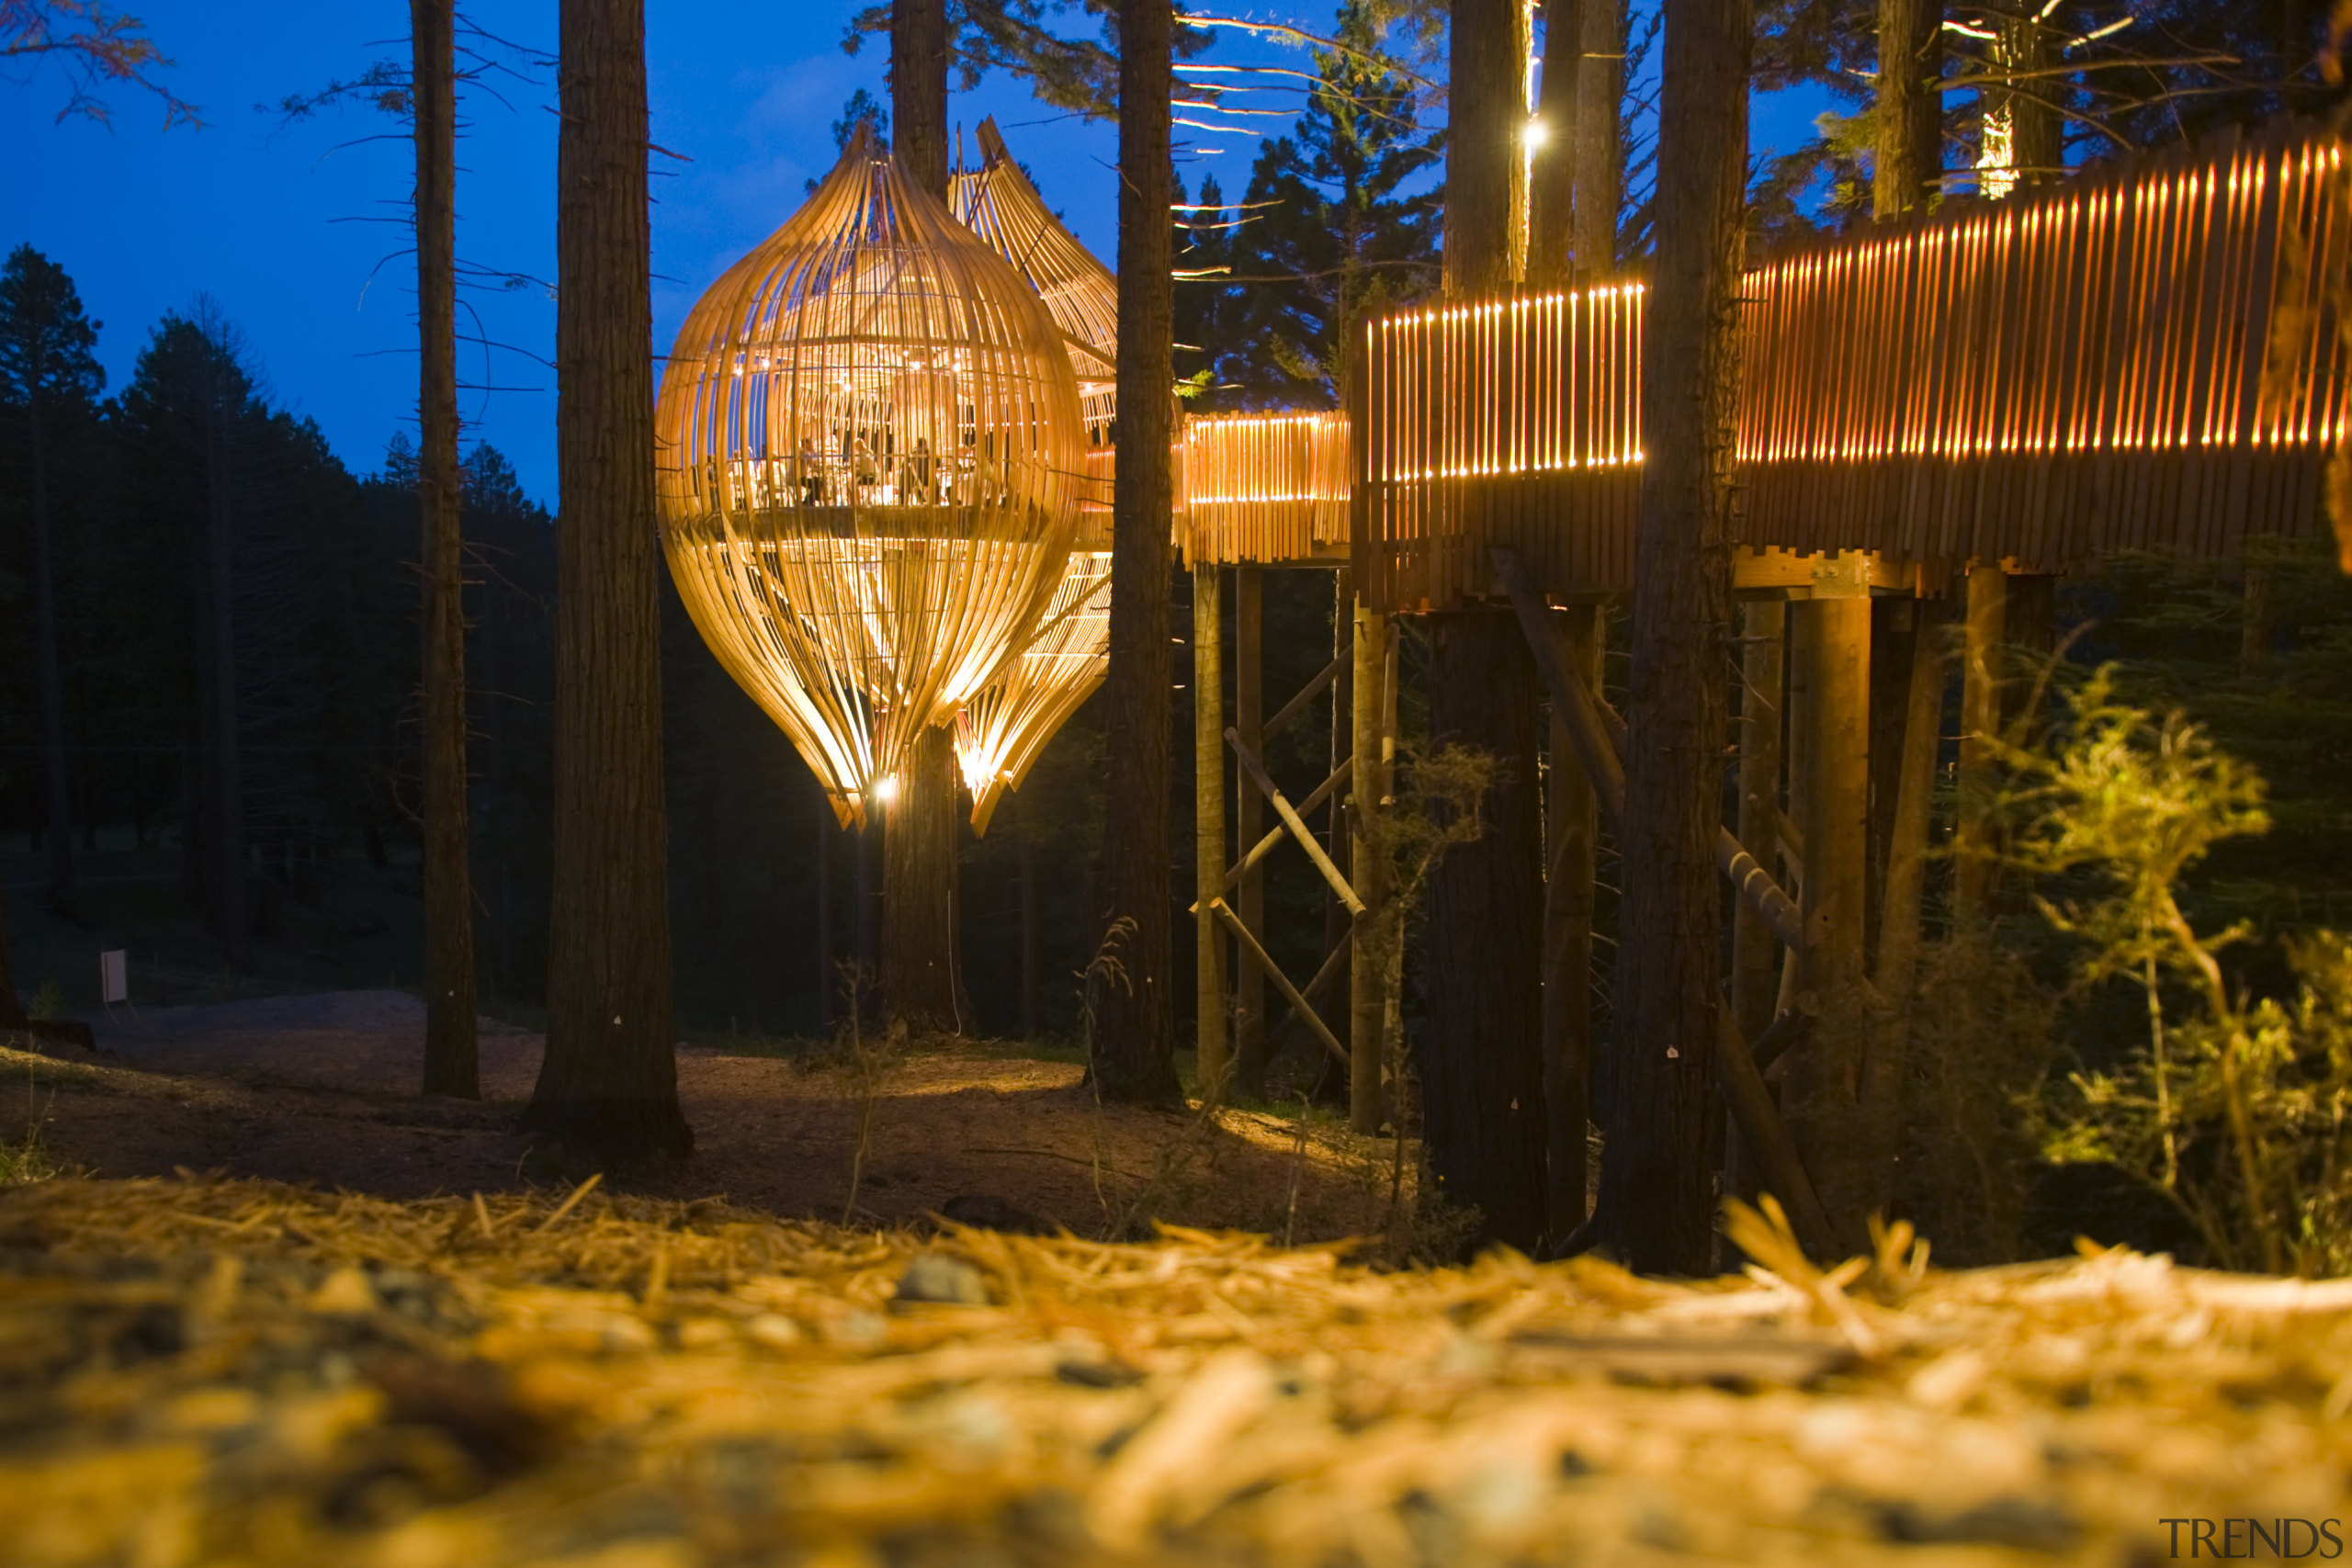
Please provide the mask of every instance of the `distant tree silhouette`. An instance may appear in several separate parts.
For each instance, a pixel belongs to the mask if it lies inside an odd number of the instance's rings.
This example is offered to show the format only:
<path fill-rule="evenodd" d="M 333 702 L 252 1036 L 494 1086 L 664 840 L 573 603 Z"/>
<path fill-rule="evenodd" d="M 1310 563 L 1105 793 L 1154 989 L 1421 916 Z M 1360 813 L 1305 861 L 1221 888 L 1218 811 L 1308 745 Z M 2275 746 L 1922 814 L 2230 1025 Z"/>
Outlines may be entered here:
<path fill-rule="evenodd" d="M 37 669 L 40 707 L 49 903 L 61 913 L 70 915 L 74 905 L 73 828 L 59 619 L 58 549 L 55 487 L 60 442 L 88 429 L 106 377 L 92 354 L 99 323 L 88 321 L 73 283 L 62 268 L 28 244 L 17 247 L 0 271 L 0 407 L 17 428 L 24 453 L 32 554 Z"/>

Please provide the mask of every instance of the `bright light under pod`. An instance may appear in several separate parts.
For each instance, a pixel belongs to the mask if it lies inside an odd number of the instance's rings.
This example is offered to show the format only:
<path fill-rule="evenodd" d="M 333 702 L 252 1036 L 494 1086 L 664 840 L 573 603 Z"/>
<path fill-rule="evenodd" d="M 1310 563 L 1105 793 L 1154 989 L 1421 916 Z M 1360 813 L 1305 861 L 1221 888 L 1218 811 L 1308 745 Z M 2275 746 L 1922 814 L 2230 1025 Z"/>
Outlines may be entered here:
<path fill-rule="evenodd" d="M 1110 578 L 1108 484 L 1098 479 L 1085 507 L 1079 547 L 1073 550 L 1050 610 L 1035 637 L 985 692 L 966 705 L 956 734 L 959 767 L 973 799 L 972 823 L 983 833 L 1006 790 L 1016 789 L 1049 739 L 1102 682 L 1107 667 Z M 1089 438 L 1104 442 L 1115 410 L 1116 288 L 1113 274 L 1059 223 L 1009 153 L 992 119 L 978 126 L 981 164 L 956 175 L 951 197 L 956 216 L 1022 272 L 1058 326 L 1078 376 Z"/>
<path fill-rule="evenodd" d="M 1078 526 L 1085 448 L 1077 383 L 1058 328 L 1023 277 L 884 157 L 863 130 L 804 209 L 711 287 L 686 320 L 664 377 L 659 410 L 659 491 L 665 547 L 684 604 L 723 666 L 791 737 L 847 821 L 857 820 L 926 727 L 951 722 L 1029 641 L 1057 595 Z"/>
<path fill-rule="evenodd" d="M 1074 550 L 1051 610 L 1039 632 L 982 694 L 967 705 L 957 726 L 956 749 L 964 781 L 973 798 L 973 823 L 983 833 L 1005 790 L 1017 788 L 1051 737 L 1104 680 L 1108 661 L 1111 556 L 1107 550 Z"/>

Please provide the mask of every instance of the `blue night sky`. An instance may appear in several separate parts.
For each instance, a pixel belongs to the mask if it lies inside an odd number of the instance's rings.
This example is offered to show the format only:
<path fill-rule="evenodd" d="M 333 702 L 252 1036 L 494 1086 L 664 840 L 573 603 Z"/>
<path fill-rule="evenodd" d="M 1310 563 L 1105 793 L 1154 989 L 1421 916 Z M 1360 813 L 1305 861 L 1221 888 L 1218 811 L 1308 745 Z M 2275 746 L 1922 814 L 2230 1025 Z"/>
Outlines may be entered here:
<path fill-rule="evenodd" d="M 235 326 L 277 402 L 318 420 L 336 453 L 357 472 L 375 470 L 395 429 L 413 426 L 413 273 L 400 220 L 413 174 L 405 129 L 368 108 L 337 108 L 293 125 L 256 107 L 405 54 L 406 6 L 396 0 L 252 0 L 233 7 L 195 0 L 145 0 L 136 10 L 175 66 L 167 82 L 203 111 L 204 129 L 162 130 L 159 106 L 139 93 L 114 93 L 112 129 L 78 118 L 55 120 L 68 88 L 52 69 L 0 85 L 0 250 L 28 242 L 65 266 L 96 320 L 110 391 L 122 388 L 156 320 L 209 294 Z M 830 126 L 858 86 L 884 98 L 885 40 L 850 58 L 839 45 L 855 0 L 650 2 L 648 53 L 653 141 L 692 162 L 654 158 L 654 346 L 664 353 L 694 299 L 726 265 L 786 219 L 835 159 Z M 494 81 L 505 106 L 476 88 L 461 96 L 459 256 L 471 265 L 553 278 L 555 120 L 552 83 Z M 486 335 L 528 353 L 465 350 L 461 376 L 512 390 L 465 395 L 469 439 L 487 439 L 511 457 L 533 497 L 555 502 L 551 301 L 537 288 L 469 295 Z M 997 76 L 951 102 L 951 119 L 969 126 L 991 113 L 1078 235 L 1108 260 L 1115 248 L 1114 130 L 1040 106 L 1017 79 Z M 469 0 L 462 9 L 485 31 L 551 51 L 557 29 L 554 0 Z M 1802 141 L 1819 104 L 1758 102 L 1757 153 Z M 1224 155 L 1180 166 L 1189 187 L 1213 167 L 1230 200 L 1245 186 L 1255 142 L 1218 136 Z M 1225 32 L 1208 60 L 1305 64 L 1300 55 Z M 1243 12 L 1318 23 L 1319 5 Z"/>

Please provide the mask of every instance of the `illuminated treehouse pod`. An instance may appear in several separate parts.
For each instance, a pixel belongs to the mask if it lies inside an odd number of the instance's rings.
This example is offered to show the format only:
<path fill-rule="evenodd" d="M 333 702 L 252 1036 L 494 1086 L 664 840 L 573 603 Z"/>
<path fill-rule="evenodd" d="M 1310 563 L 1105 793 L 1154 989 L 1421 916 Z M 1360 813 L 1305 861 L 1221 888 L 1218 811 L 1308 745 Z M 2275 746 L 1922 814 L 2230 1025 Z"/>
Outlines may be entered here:
<path fill-rule="evenodd" d="M 1102 682 L 1107 671 L 1109 592 L 1109 426 L 1115 412 L 1116 288 L 1113 274 L 1060 224 L 1012 158 L 991 119 L 978 127 L 981 164 L 955 175 L 950 198 L 956 216 L 1020 272 L 1056 322 L 1077 376 L 1090 452 L 1090 490 L 1084 501 L 1079 548 L 1072 552 L 1052 605 L 1036 635 L 988 689 L 967 705 L 956 728 L 959 768 L 973 799 L 972 821 L 983 833 L 1004 793 L 1016 788 L 1048 740 Z"/>
<path fill-rule="evenodd" d="M 952 722 L 1020 654 L 1055 602 L 1078 531 L 1085 456 L 1078 386 L 1060 331 L 1022 276 L 902 174 L 862 130 L 806 207 L 711 287 L 688 317 L 664 375 L 658 418 L 660 507 L 665 547 L 684 604 L 720 662 L 797 744 L 845 822 L 861 821 L 877 785 L 897 773 L 923 728 Z"/>

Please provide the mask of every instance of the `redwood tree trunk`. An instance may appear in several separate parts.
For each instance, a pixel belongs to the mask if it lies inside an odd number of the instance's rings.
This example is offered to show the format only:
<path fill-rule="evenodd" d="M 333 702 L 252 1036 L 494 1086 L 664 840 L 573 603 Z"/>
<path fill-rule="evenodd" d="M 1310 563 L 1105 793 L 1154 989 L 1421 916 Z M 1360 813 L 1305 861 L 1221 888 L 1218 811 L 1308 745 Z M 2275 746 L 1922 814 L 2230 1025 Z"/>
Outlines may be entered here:
<path fill-rule="evenodd" d="M 1617 229 L 1623 175 L 1623 155 L 1619 115 L 1623 95 L 1626 19 L 1625 0 L 1583 0 L 1581 22 L 1583 51 L 1577 74 L 1575 191 L 1573 199 L 1574 265 L 1604 277 L 1616 270 Z"/>
<path fill-rule="evenodd" d="M 1710 1168 L 1721 913 L 1713 847 L 1721 825 L 1722 757 L 1728 717 L 1724 670 L 1731 609 L 1732 486 L 1750 19 L 1748 0 L 1666 0 L 1654 274 L 1642 404 L 1645 443 L 1633 599 L 1626 809 L 1622 829 L 1623 887 L 1612 1050 L 1615 1072 L 1600 1209 L 1602 1241 L 1639 1271 L 1700 1274 L 1712 1266 L 1713 1201 Z"/>
<path fill-rule="evenodd" d="M 1880 72 L 1876 89 L 1877 142 L 1873 165 L 1873 215 L 1883 217 L 1909 210 L 1932 197 L 1940 171 L 1940 96 L 1928 83 L 1939 73 L 1935 50 L 1941 32 L 1939 0 L 1878 0 Z"/>
<path fill-rule="evenodd" d="M 961 810 L 952 731 L 934 726 L 920 737 L 888 809 L 883 845 L 881 990 L 886 1021 L 921 1033 L 960 1033 L 970 1015 L 960 983 L 955 918 Z M 948 198 L 947 30 L 944 0 L 893 0 L 890 69 L 894 155 L 918 185 L 944 204 Z"/>
<path fill-rule="evenodd" d="M 1532 288 L 1562 288 L 1570 281 L 1574 240 L 1572 214 L 1576 169 L 1583 0 L 1544 0 L 1544 38 L 1537 120 L 1542 131 L 1531 157 L 1526 275 Z"/>
<path fill-rule="evenodd" d="M 897 779 L 898 790 L 888 807 L 884 833 L 881 983 L 887 1021 L 916 1033 L 961 1034 L 969 1017 L 956 965 L 956 795 L 958 776 L 952 733 L 942 726 L 922 731 Z"/>
<path fill-rule="evenodd" d="M 1487 294 L 1500 289 L 1519 276 L 1524 258 L 1526 169 L 1523 140 L 1528 42 L 1525 12 L 1519 0 L 1454 0 L 1450 32 L 1450 68 L 1443 254 L 1445 288 L 1457 294 Z"/>
<path fill-rule="evenodd" d="M 667 893 L 654 496 L 646 89 L 642 0 L 562 0 L 560 10 L 558 409 L 560 509 L 552 903 L 547 1050 L 526 1124 L 596 1158 L 684 1157 L 693 1144 L 676 1099 Z"/>
<path fill-rule="evenodd" d="M 1173 344 L 1170 109 L 1173 11 L 1166 0 L 1120 0 L 1120 62 L 1117 421 L 1109 667 L 1105 688 L 1108 788 L 1100 913 L 1104 950 L 1088 968 L 1093 1069 L 1100 1092 L 1114 1099 L 1175 1104 L 1182 1096 L 1174 1064 L 1170 859 L 1171 680 L 1170 602 Z"/>
<path fill-rule="evenodd" d="M 1547 1224 L 1547 1119 L 1543 1043 L 1542 940 L 1544 920 L 1538 751 L 1543 696 L 1532 657 L 1515 618 L 1506 612 L 1475 610 L 1430 616 L 1429 728 L 1431 746 L 1464 745 L 1489 753 L 1499 764 L 1499 778 L 1483 806 L 1484 834 L 1448 851 L 1430 876 L 1424 984 L 1429 1019 L 1416 1065 L 1420 1083 L 1424 1145 L 1440 1191 L 1451 1202 L 1482 1211 L 1485 1235 L 1531 1251 Z"/>
<path fill-rule="evenodd" d="M 455 68 L 452 0 L 411 0 L 416 170 L 415 211 L 421 362 L 419 485 L 422 523 L 422 887 L 424 924 L 424 980 L 426 1010 L 424 1092 L 479 1099 L 467 772 L 462 541 L 454 310 Z"/>
<path fill-rule="evenodd" d="M 948 32 L 944 0 L 892 0 L 890 75 L 893 152 L 915 183 L 944 202 L 948 192 L 947 82 Z"/>

